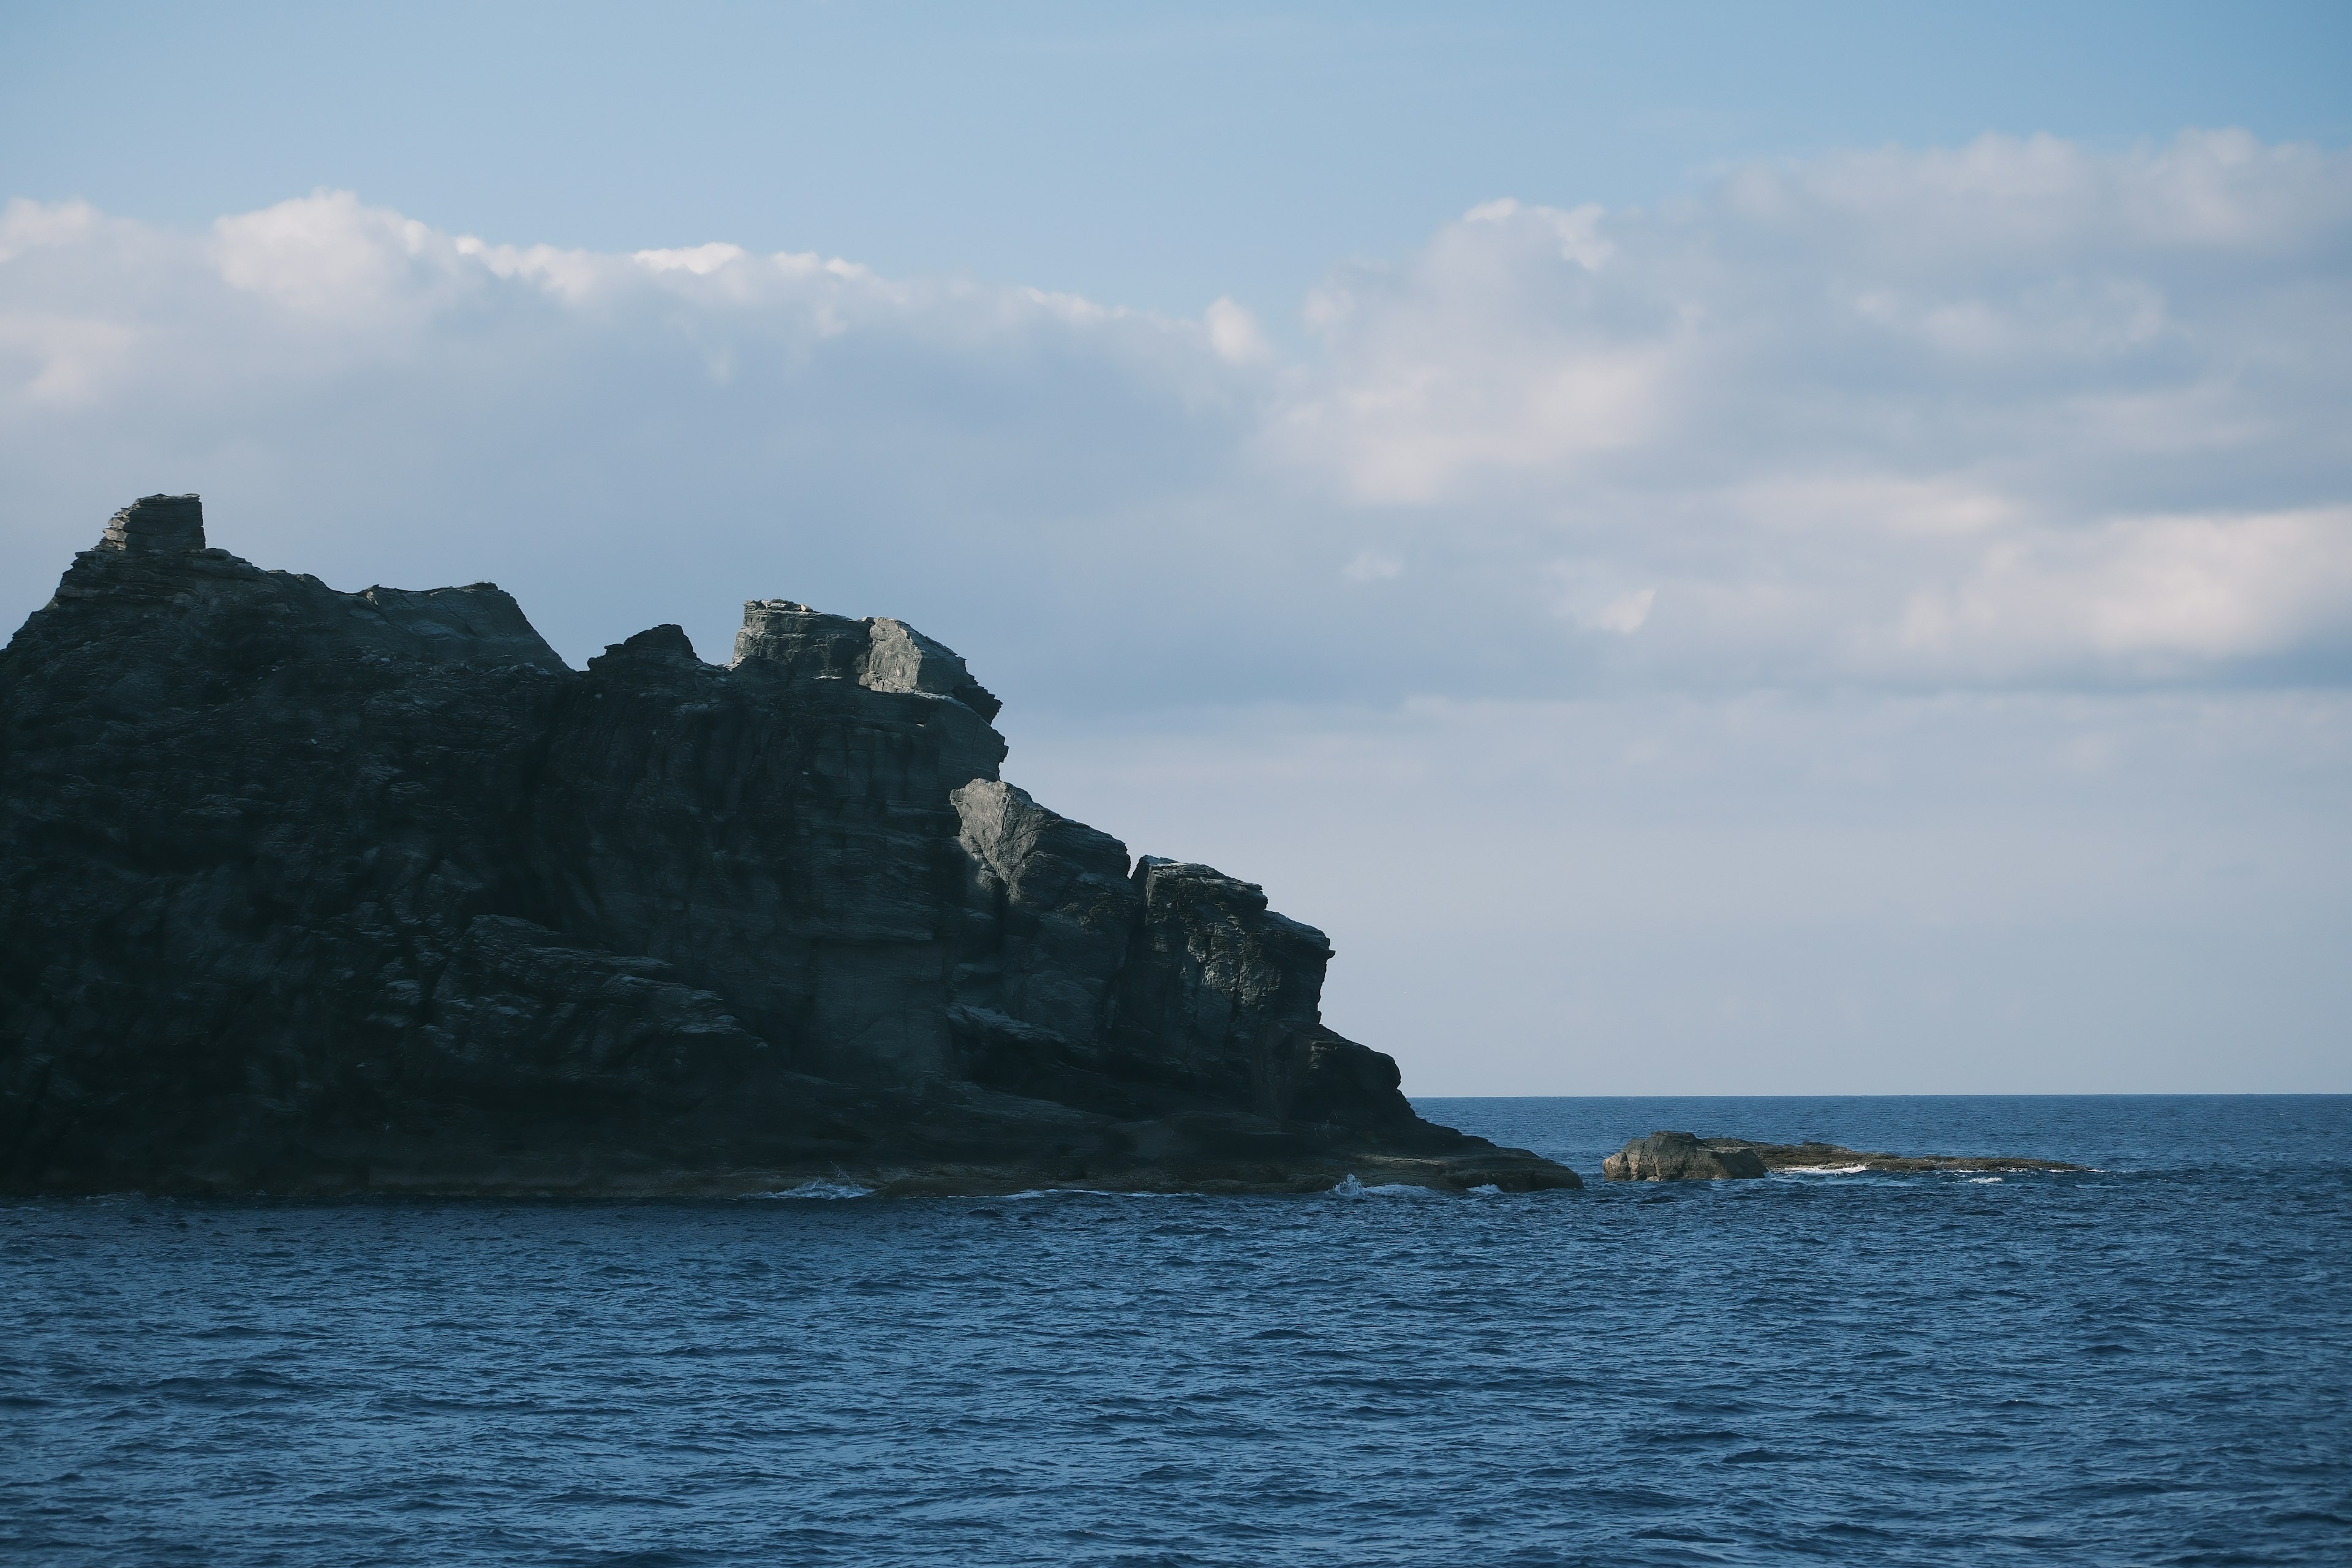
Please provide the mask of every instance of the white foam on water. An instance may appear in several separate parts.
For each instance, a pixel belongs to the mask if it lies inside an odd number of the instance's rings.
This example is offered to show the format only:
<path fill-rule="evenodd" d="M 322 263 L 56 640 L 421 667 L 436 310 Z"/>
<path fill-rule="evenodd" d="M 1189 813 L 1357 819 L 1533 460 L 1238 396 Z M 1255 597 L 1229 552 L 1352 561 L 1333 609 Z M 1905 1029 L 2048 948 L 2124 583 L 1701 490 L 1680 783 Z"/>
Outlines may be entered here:
<path fill-rule="evenodd" d="M 1847 1165 L 1788 1166 L 1780 1168 L 1776 1174 L 1843 1174 L 1864 1173 L 1872 1169 L 1867 1164 L 1857 1163 Z"/>
<path fill-rule="evenodd" d="M 1426 1197 L 1437 1195 L 1432 1189 L 1410 1184 L 1386 1184 L 1372 1185 L 1365 1185 L 1351 1173 L 1328 1191 L 1329 1195 L 1349 1199 L 1370 1197 Z"/>
<path fill-rule="evenodd" d="M 1994 1184 L 2001 1182 L 2004 1178 L 1998 1175 L 1989 1175 L 1967 1178 L 1969 1184 Z"/>
<path fill-rule="evenodd" d="M 831 1182 L 814 1178 L 795 1187 L 749 1194 L 754 1197 L 771 1199 L 814 1199 L 833 1200 L 856 1198 L 871 1195 L 873 1190 L 845 1182 Z"/>
<path fill-rule="evenodd" d="M 1470 1195 L 1482 1196 L 1499 1196 L 1504 1195 L 1501 1188 L 1497 1184 L 1488 1184 L 1476 1186 L 1469 1189 Z"/>
<path fill-rule="evenodd" d="M 1180 1197 L 1197 1197 L 1204 1194 L 1189 1192 L 1119 1191 L 1101 1189 L 1057 1188 L 1026 1189 L 1008 1194 L 992 1195 L 1001 1201 L 1026 1201 L 1052 1197 L 1078 1195 L 1139 1199 L 1161 1199 Z M 964 1194 L 975 1196 L 987 1196 L 991 1194 Z"/>

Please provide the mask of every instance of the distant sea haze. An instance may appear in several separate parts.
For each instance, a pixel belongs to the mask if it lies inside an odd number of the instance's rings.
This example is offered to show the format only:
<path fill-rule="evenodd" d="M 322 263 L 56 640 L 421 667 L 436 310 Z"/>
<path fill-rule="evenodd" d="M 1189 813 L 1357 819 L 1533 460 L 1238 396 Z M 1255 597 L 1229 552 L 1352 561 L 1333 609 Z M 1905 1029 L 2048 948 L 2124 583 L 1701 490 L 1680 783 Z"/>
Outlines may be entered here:
<path fill-rule="evenodd" d="M 2352 1559 L 2352 1096 L 1421 1100 L 1423 1115 L 1569 1162 L 1592 1186 L 1517 1197 L 1358 1191 L 1284 1199 L 1043 1192 L 1016 1198 L 598 1204 L 35 1201 L 0 1206 L 9 1331 L 0 1344 L 0 1548 L 22 1563 L 1184 1564 L 2314 1563 Z M 1656 1128 L 1867 1149 L 2050 1156 L 2095 1167 L 2081 1175 L 1798 1175 L 1678 1184 L 1600 1183 L 1601 1155 Z"/>

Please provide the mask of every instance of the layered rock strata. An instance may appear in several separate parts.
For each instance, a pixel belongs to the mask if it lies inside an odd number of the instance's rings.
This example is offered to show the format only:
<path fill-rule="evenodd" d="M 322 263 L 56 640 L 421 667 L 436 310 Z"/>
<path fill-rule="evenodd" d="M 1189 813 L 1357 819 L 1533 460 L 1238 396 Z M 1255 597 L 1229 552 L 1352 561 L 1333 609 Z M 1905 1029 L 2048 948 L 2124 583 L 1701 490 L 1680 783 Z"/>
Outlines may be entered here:
<path fill-rule="evenodd" d="M 1166 1189 L 1311 1189 L 1343 1178 L 1514 1189 L 1579 1184 L 1561 1166 L 1420 1121 L 1399 1091 L 1395 1063 L 1323 1026 L 1318 994 L 1332 951 L 1321 932 L 1270 911 L 1260 889 L 1204 867 L 1141 857 L 1002 781 L 996 701 L 950 648 L 897 621 L 830 616 L 784 599 L 750 603 L 730 666 L 704 664 L 676 626 L 643 631 L 572 672 L 495 585 L 345 593 L 206 547 L 196 497 L 150 497 L 118 514 L 0 656 L 0 1187 L 11 1192 L 731 1194 L 841 1179 L 891 1192 L 991 1191 L 1045 1184 Z"/>

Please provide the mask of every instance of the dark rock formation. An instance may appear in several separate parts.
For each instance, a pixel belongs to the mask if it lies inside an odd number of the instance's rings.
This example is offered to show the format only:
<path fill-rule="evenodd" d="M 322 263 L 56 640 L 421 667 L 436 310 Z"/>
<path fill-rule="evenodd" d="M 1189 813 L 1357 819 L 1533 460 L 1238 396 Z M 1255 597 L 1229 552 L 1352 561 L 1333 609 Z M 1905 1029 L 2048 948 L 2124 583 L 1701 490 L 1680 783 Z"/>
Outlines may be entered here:
<path fill-rule="evenodd" d="M 1604 1177 L 1613 1181 L 1678 1181 L 1762 1177 L 1767 1169 L 1753 1153 L 1737 1150 L 1720 1151 L 1686 1131 L 1657 1131 L 1647 1137 L 1631 1141 L 1603 1162 Z"/>
<path fill-rule="evenodd" d="M 1260 889 L 1202 867 L 1143 858 L 1002 782 L 996 702 L 951 650 L 895 620 L 834 617 L 781 599 L 749 604 L 731 666 L 702 664 L 677 626 L 654 627 L 572 672 L 496 586 L 350 594 L 205 548 L 196 498 L 150 497 L 120 513 L 0 656 L 0 1190 L 734 1194 L 841 1178 L 890 1191 L 985 1191 L 1050 1183 L 1125 1187 L 1313 1189 L 1344 1178 L 1517 1189 L 1578 1184 L 1559 1165 L 1421 1121 L 1400 1093 L 1394 1062 L 1322 1026 L 1318 996 L 1331 951 L 1322 933 L 1269 911 Z"/>
<path fill-rule="evenodd" d="M 1793 1144 L 1770 1144 L 1733 1138 L 1699 1139 L 1688 1132 L 1657 1131 L 1646 1138 L 1633 1140 L 1603 1162 L 1604 1177 L 1610 1180 L 1668 1181 L 1758 1177 L 1780 1170 L 1865 1170 L 1909 1173 L 1933 1172 L 2078 1171 L 2084 1167 L 2058 1162 L 2011 1156 L 1909 1156 L 1857 1151 L 1817 1141 Z"/>
<path fill-rule="evenodd" d="M 2086 1167 L 2067 1163 L 2016 1156 L 1902 1155 L 1881 1152 L 1862 1152 L 1818 1141 L 1790 1144 L 1759 1143 L 1738 1139 L 1706 1139 L 1707 1146 L 1725 1154 L 1746 1153 L 1757 1158 L 1767 1170 L 1864 1170 L 1903 1173 L 1946 1172 L 2075 1172 Z"/>

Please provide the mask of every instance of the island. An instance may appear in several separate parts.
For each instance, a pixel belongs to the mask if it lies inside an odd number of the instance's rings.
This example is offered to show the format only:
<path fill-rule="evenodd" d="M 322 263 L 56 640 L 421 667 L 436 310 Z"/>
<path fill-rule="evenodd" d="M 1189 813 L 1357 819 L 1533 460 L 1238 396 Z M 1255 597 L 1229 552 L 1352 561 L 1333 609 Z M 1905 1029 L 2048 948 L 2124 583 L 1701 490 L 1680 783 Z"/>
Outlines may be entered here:
<path fill-rule="evenodd" d="M 896 619 L 843 617 L 778 597 L 750 601 L 729 664 L 705 663 L 676 625 L 638 632 L 573 671 L 496 585 L 347 593 L 208 547 L 198 497 L 155 495 L 119 511 L 0 654 L 0 1189 L 8 1193 L 720 1196 L 803 1191 L 977 1194 L 1057 1185 L 1126 1191 L 1310 1191 L 1346 1181 L 1514 1192 L 1580 1185 L 1565 1166 L 1423 1121 L 1402 1094 L 1396 1063 L 1321 1023 L 1326 936 L 1270 910 L 1261 889 L 1202 865 L 1141 856 L 1002 780 L 998 702 L 950 648 Z"/>

